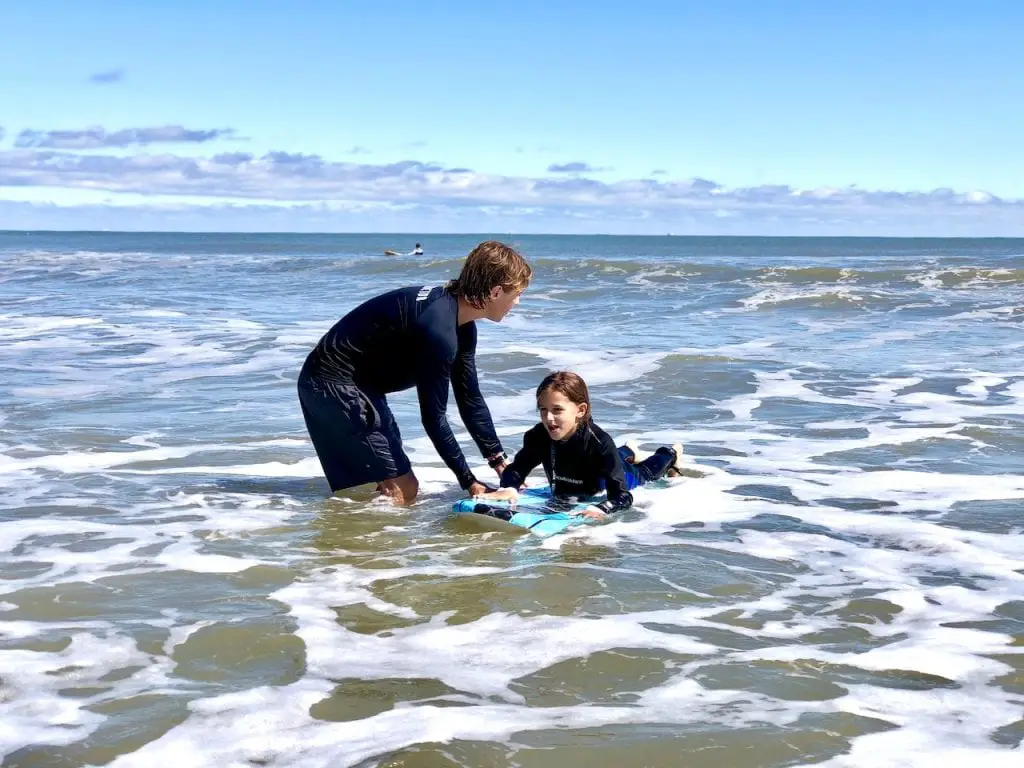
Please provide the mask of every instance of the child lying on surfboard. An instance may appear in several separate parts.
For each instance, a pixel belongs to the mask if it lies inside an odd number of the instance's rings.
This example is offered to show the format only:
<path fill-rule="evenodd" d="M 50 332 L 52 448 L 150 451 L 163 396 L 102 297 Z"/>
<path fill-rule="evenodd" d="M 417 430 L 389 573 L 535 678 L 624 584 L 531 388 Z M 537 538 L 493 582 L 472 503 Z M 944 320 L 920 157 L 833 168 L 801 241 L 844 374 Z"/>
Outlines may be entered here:
<path fill-rule="evenodd" d="M 518 498 L 518 490 L 535 466 L 543 465 L 554 496 L 589 497 L 605 489 L 607 499 L 589 506 L 580 514 L 593 519 L 602 519 L 608 514 L 627 509 L 634 503 L 630 490 L 672 472 L 678 473 L 676 465 L 682 456 L 682 446 L 660 447 L 650 456 L 637 464 L 635 450 L 629 444 L 617 449 L 611 437 L 592 421 L 589 391 L 584 380 L 577 374 L 563 371 L 550 374 L 539 385 L 536 393 L 540 422 L 524 434 L 523 447 L 502 473 L 498 490 L 478 495 L 474 499 L 507 500 L 514 505 Z"/>

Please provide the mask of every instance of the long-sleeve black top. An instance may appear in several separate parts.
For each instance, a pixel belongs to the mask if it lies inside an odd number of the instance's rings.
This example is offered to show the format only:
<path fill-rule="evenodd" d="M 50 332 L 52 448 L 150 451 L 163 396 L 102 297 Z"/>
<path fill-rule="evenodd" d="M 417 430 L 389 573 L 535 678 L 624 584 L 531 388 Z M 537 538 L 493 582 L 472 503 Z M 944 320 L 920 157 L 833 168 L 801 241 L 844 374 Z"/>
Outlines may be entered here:
<path fill-rule="evenodd" d="M 539 423 L 524 434 L 523 447 L 503 472 L 500 483 L 502 487 L 519 487 L 536 466 L 542 464 L 554 496 L 592 497 L 603 489 L 607 492 L 607 500 L 596 505 L 604 512 L 616 512 L 629 508 L 634 500 L 627 488 L 622 460 L 611 437 L 593 422 L 583 422 L 571 436 L 562 442 L 553 440 L 544 426 Z"/>
<path fill-rule="evenodd" d="M 463 422 L 483 456 L 490 456 L 502 450 L 489 410 L 480 391 L 475 361 L 477 334 L 475 322 L 458 323 L 458 301 L 441 286 L 401 288 L 376 296 L 349 312 L 326 333 L 307 357 L 302 376 L 342 385 L 354 384 L 365 391 L 383 395 L 416 386 L 423 426 L 439 454 L 464 488 L 476 481 L 448 423 L 446 412 L 450 383 Z"/>

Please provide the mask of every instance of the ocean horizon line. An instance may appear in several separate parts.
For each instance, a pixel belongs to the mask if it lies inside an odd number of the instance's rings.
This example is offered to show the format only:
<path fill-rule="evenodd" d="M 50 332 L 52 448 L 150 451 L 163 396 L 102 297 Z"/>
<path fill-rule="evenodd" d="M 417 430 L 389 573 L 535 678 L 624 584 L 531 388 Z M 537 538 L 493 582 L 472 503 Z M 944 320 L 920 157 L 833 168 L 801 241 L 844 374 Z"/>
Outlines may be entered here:
<path fill-rule="evenodd" d="M 483 237 L 548 238 L 608 238 L 633 239 L 726 240 L 810 240 L 911 241 L 1024 241 L 1024 236 L 986 235 L 964 236 L 936 235 L 794 235 L 720 234 L 655 234 L 643 233 L 631 234 L 609 233 L 522 233 L 487 230 L 454 232 L 377 231 L 354 232 L 310 231 L 179 230 L 46 229 L 0 229 L 0 235 L 134 235 L 161 235 L 202 236 L 206 235 L 239 236 L 370 237 L 437 238 L 479 236 Z"/>

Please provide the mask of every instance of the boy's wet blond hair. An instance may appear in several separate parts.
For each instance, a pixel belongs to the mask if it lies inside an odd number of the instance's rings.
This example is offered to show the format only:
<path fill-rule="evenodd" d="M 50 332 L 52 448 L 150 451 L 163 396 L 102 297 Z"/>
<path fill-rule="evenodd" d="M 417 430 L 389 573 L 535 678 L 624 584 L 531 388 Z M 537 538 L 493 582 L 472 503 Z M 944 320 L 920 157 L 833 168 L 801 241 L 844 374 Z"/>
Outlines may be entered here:
<path fill-rule="evenodd" d="M 452 296 L 465 299 L 469 304 L 478 309 L 483 308 L 493 287 L 500 286 L 507 291 L 524 290 L 528 285 L 532 277 L 532 269 L 521 255 L 514 249 L 498 241 L 484 241 L 477 245 L 469 254 L 464 263 L 459 277 L 447 283 L 446 289 Z"/>

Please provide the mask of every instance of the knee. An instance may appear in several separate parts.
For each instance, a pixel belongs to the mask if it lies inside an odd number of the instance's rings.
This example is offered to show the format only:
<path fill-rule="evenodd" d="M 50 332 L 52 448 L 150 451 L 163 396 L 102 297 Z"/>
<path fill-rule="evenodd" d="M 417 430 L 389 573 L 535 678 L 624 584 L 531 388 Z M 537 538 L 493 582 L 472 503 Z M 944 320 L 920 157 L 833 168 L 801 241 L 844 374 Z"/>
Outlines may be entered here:
<path fill-rule="evenodd" d="M 418 480 L 411 471 L 396 478 L 378 483 L 378 490 L 383 494 L 389 497 L 395 504 L 404 505 L 411 504 L 417 496 L 419 487 Z"/>
<path fill-rule="evenodd" d="M 418 479 L 411 473 L 408 474 L 407 479 L 402 487 L 405 505 L 413 502 L 418 494 L 419 486 Z"/>

